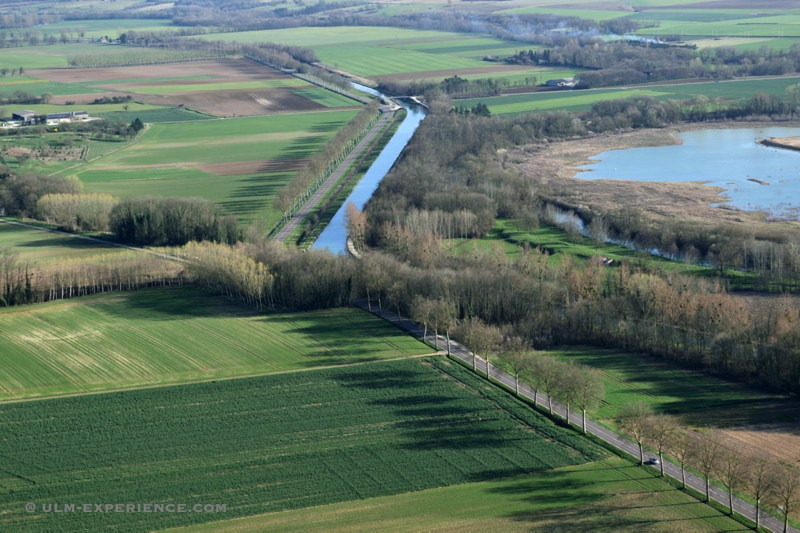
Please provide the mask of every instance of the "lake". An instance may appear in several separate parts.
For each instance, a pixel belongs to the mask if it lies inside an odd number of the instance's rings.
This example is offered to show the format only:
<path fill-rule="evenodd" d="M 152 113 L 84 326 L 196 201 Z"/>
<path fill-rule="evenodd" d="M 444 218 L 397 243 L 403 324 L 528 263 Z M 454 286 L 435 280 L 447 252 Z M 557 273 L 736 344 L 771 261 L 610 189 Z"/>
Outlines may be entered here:
<path fill-rule="evenodd" d="M 800 128 L 767 127 L 763 128 L 739 128 L 696 130 L 677 134 L 683 143 L 679 145 L 635 148 L 608 151 L 589 158 L 596 162 L 580 167 L 583 171 L 575 177 L 582 179 L 613 179 L 645 181 L 700 182 L 725 188 L 726 204 L 747 211 L 768 211 L 775 216 L 797 219 L 800 212 L 800 152 L 768 147 L 758 144 L 756 140 L 771 137 L 800 136 Z"/>

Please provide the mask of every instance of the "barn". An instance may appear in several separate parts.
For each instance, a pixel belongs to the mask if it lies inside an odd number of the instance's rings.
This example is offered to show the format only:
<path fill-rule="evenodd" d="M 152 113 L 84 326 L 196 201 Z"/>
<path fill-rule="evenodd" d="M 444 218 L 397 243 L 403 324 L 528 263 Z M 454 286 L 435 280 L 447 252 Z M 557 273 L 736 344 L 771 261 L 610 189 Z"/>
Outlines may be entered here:
<path fill-rule="evenodd" d="M 12 113 L 12 120 L 23 122 L 32 122 L 37 113 L 29 110 L 23 110 Z"/>

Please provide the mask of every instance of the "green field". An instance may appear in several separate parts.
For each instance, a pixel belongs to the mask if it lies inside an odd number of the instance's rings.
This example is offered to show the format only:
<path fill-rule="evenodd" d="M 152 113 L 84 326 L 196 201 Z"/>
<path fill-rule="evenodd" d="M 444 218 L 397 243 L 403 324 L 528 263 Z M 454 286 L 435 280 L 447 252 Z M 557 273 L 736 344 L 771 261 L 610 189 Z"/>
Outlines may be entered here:
<path fill-rule="evenodd" d="M 63 33 L 69 36 L 74 37 L 99 38 L 104 36 L 114 39 L 122 33 L 132 30 L 140 32 L 154 32 L 175 29 L 170 20 L 148 19 L 115 19 L 86 20 L 72 20 L 40 25 L 34 28 L 43 36 L 54 35 L 58 37 Z"/>
<path fill-rule="evenodd" d="M 543 531 L 667 531 L 674 532 L 731 531 L 742 530 L 741 525 L 658 478 L 652 471 L 634 466 L 623 459 L 609 459 L 603 461 L 499 480 L 430 489 L 423 491 L 271 514 L 187 527 L 176 531 L 183 533 L 212 531 L 221 533 L 288 532 L 301 531 L 315 533 L 365 531 L 398 532 L 518 532 Z"/>
<path fill-rule="evenodd" d="M 64 44 L 19 47 L 9 48 L 0 48 L 0 64 L 12 68 L 23 67 L 27 70 L 36 69 L 59 68 L 67 67 L 69 58 L 78 56 L 107 57 L 113 57 L 130 56 L 135 53 L 140 54 L 137 50 L 129 47 L 112 45 L 104 45 L 85 43 L 70 43 Z M 187 52 L 166 50 L 147 50 L 146 53 L 152 58 L 166 59 L 170 57 L 184 57 Z"/>
<path fill-rule="evenodd" d="M 630 89 L 623 88 L 617 89 L 585 90 L 568 90 L 519 94 L 494 97 L 468 99 L 455 101 L 456 104 L 471 107 L 480 102 L 485 103 L 493 114 L 509 114 L 513 115 L 533 111 L 545 111 L 564 110 L 576 112 L 588 110 L 596 102 L 636 96 L 650 96 L 656 98 L 667 96 L 667 93 L 662 92 L 653 87 Z"/>
<path fill-rule="evenodd" d="M 487 71 L 481 74 L 471 73 L 480 77 L 505 78 L 505 64 L 482 61 L 485 55 L 503 56 L 514 54 L 517 50 L 535 48 L 529 44 L 476 35 L 386 27 L 360 27 L 355 31 L 348 27 L 297 28 L 202 35 L 203 39 L 245 42 L 271 42 L 304 46 L 312 48 L 323 62 L 333 67 L 361 76 L 370 77 L 404 74 L 404 78 L 423 79 L 438 79 L 466 69 L 481 69 Z M 520 67 L 513 72 L 514 80 L 521 79 L 526 75 L 541 77 L 546 75 L 536 75 L 541 69 Z"/>
<path fill-rule="evenodd" d="M 454 363 L 437 357 L 376 363 L 235 380 L 3 405 L 0 432 L 0 524 L 7 530 L 141 531 L 389 495 L 544 471 L 603 458 L 608 455 L 575 433 L 554 424 L 522 403 Z M 228 505 L 224 515 L 195 513 L 27 513 L 24 503 L 74 502 L 78 503 L 137 502 Z"/>
<path fill-rule="evenodd" d="M 130 146 L 63 173 L 76 176 L 83 182 L 88 192 L 108 193 L 120 197 L 143 195 L 170 196 L 199 196 L 220 204 L 226 211 L 247 220 L 262 216 L 271 225 L 281 216 L 273 207 L 273 198 L 282 187 L 289 183 L 303 159 L 310 157 L 333 136 L 335 132 L 355 116 L 356 111 L 325 112 L 158 124 L 153 124 Z"/>
<path fill-rule="evenodd" d="M 110 390 L 158 384 L 203 380 L 368 361 L 430 352 L 429 348 L 384 322 L 361 310 L 345 309 L 289 314 L 264 314 L 188 287 L 95 296 L 11 309 L 0 309 L 0 337 L 3 347 L 0 353 L 0 400 Z M 45 240 L 42 244 L 51 255 L 57 250 Z"/>
<path fill-rule="evenodd" d="M 647 355 L 603 348 L 578 346 L 548 350 L 544 352 L 566 360 L 598 368 L 603 374 L 606 393 L 602 404 L 594 417 L 598 419 L 613 419 L 623 405 L 640 401 L 647 403 L 657 412 L 667 413 L 683 418 L 686 423 L 694 425 L 743 425 L 759 423 L 792 421 L 796 419 L 789 409 L 797 410 L 797 402 L 786 397 L 763 391 L 705 373 L 677 366 Z"/>
<path fill-rule="evenodd" d="M 34 265 L 43 266 L 51 265 L 68 260 L 79 259 L 87 259 L 94 256 L 103 255 L 121 250 L 117 247 L 37 230 L 4 223 L 0 223 L 0 248 L 7 247 L 19 256 L 20 262 L 28 262 Z"/>
<path fill-rule="evenodd" d="M 639 96 L 649 96 L 659 99 L 688 99 L 700 96 L 717 97 L 729 100 L 737 100 L 747 98 L 758 93 L 782 95 L 789 86 L 800 83 L 800 77 L 794 76 L 787 77 L 759 78 L 714 82 L 701 82 L 645 85 L 634 88 L 623 87 L 586 90 L 572 90 L 518 94 L 494 97 L 457 100 L 455 104 L 471 107 L 480 102 L 485 103 L 493 114 L 517 114 L 535 111 L 565 110 L 575 112 L 586 111 L 596 102 Z"/>
<path fill-rule="evenodd" d="M 294 93 L 307 99 L 311 100 L 327 107 L 346 107 L 360 105 L 360 103 L 343 95 L 325 89 L 321 87 L 312 86 L 312 87 L 300 89 L 292 89 Z"/>

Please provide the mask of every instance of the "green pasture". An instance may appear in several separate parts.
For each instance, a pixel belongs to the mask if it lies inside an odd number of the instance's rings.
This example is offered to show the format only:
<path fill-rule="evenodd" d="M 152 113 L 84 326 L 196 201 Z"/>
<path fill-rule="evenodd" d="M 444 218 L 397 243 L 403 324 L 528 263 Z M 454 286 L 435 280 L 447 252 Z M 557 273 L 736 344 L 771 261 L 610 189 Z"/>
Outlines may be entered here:
<path fill-rule="evenodd" d="M 576 17 L 598 21 L 609 20 L 628 16 L 630 12 L 619 10 L 593 9 L 574 9 L 566 8 L 546 7 L 526 6 L 524 7 L 517 7 L 500 11 L 501 14 L 513 14 L 511 13 L 525 14 L 555 15 L 569 17 Z"/>
<path fill-rule="evenodd" d="M 746 39 L 746 42 L 734 46 L 737 48 L 744 50 L 753 50 L 757 51 L 764 46 L 777 50 L 782 51 L 788 50 L 792 46 L 800 42 L 797 38 L 769 38 L 765 39 Z"/>
<path fill-rule="evenodd" d="M 142 103 L 133 101 L 124 103 L 94 104 L 75 104 L 71 105 L 53 104 L 9 104 L 5 106 L 6 112 L 9 116 L 13 112 L 24 109 L 32 111 L 39 114 L 45 114 L 76 111 L 85 111 L 91 116 L 97 116 L 101 114 L 107 113 L 124 111 L 124 106 L 128 105 L 128 111 L 132 112 L 165 109 L 164 106 Z"/>
<path fill-rule="evenodd" d="M 495 69 L 503 64 L 481 61 L 485 55 L 509 56 L 520 49 L 534 48 L 531 44 L 465 34 L 386 27 L 360 27 L 356 29 L 345 27 L 298 28 L 204 35 L 200 38 L 242 42 L 272 42 L 312 47 L 323 62 L 336 68 L 362 76 L 371 77 L 399 74 L 413 74 L 415 79 L 437 77 L 436 71 L 449 71 L 480 68 L 485 69 Z M 491 72 L 482 77 L 493 76 Z"/>
<path fill-rule="evenodd" d="M 132 30 L 143 32 L 157 32 L 175 28 L 168 19 L 117 19 L 113 18 L 98 20 L 71 20 L 45 24 L 30 29 L 39 33 L 43 36 L 54 36 L 59 37 L 62 33 L 72 37 L 100 38 L 106 36 L 112 39 L 117 38 L 119 34 Z"/>
<path fill-rule="evenodd" d="M 480 532 L 487 531 L 517 532 L 544 531 L 660 531 L 665 528 L 672 532 L 731 531 L 741 530 L 741 525 L 662 480 L 651 470 L 635 466 L 625 460 L 617 458 L 498 480 L 466 484 L 369 499 L 198 525 L 179 529 L 179 533 L 200 532 L 239 533 L 271 532 L 346 533 L 353 531 L 409 532 L 458 531 Z"/>
<path fill-rule="evenodd" d="M 327 107 L 349 107 L 362 105 L 357 101 L 340 94 L 325 89 L 321 87 L 312 86 L 308 88 L 294 89 L 291 91 L 300 96 L 313 101 Z"/>
<path fill-rule="evenodd" d="M 748 18 L 729 18 L 723 15 L 708 12 L 697 14 L 690 12 L 660 13 L 654 10 L 644 12 L 633 19 L 650 20 L 658 20 L 659 26 L 639 29 L 636 33 L 644 35 L 663 35 L 706 36 L 715 37 L 719 36 L 748 37 L 800 37 L 800 15 L 795 12 L 776 14 L 772 16 L 752 16 Z M 656 19 L 660 14 L 663 18 Z"/>
<path fill-rule="evenodd" d="M 27 70 L 35 69 L 62 68 L 68 67 L 68 58 L 75 56 L 87 56 L 108 57 L 129 55 L 136 50 L 129 47 L 86 43 L 70 43 L 64 44 L 19 47 L 9 48 L 0 48 L 0 65 L 16 68 L 20 66 Z M 182 55 L 181 51 L 147 51 L 149 54 L 164 57 L 177 54 Z"/>
<path fill-rule="evenodd" d="M 150 530 L 417 491 L 534 473 L 606 458 L 607 454 L 574 432 L 557 425 L 459 365 L 438 357 L 380 362 L 311 371 L 2 405 L 0 424 L 0 512 L 5 530 Z M 25 502 L 70 502 L 76 498 L 81 502 L 141 502 L 227 505 L 226 513 L 26 513 Z M 148 313 L 155 328 L 159 320 L 169 323 L 166 339 L 180 338 L 180 319 L 171 310 L 162 317 Z M 202 350 L 206 340 L 191 337 L 183 341 Z M 341 327 L 327 325 L 340 337 Z"/>
<path fill-rule="evenodd" d="M 25 76 L 11 75 L 0 78 L 0 96 L 8 97 L 16 91 L 21 91 L 38 96 L 47 93 L 57 96 L 60 95 L 72 95 L 99 92 L 102 90 L 90 86 L 86 83 L 63 83 Z"/>
<path fill-rule="evenodd" d="M 426 77 L 424 73 L 445 70 L 453 70 L 491 67 L 492 64 L 475 59 L 439 54 L 435 54 L 382 47 L 377 43 L 373 45 L 343 45 L 321 47 L 315 51 L 323 62 L 336 68 L 362 76 L 378 76 L 395 74 L 420 73 L 418 77 Z"/>
<path fill-rule="evenodd" d="M 114 0 L 112 3 L 105 0 L 78 0 L 74 2 L 62 2 L 54 1 L 47 4 L 47 8 L 57 10 L 61 9 L 70 10 L 86 9 L 107 11 L 127 9 L 137 4 L 141 4 L 141 2 L 134 0 Z"/>
<path fill-rule="evenodd" d="M 228 33 L 212 33 L 194 37 L 215 41 L 233 41 L 243 43 L 271 42 L 291 45 L 304 46 L 316 49 L 322 46 L 351 45 L 360 44 L 380 46 L 388 46 L 406 43 L 449 40 L 474 39 L 472 35 L 447 32 L 419 30 L 391 27 L 365 26 L 351 27 L 341 26 L 306 28 L 305 27 L 269 30 L 263 30 Z"/>
<path fill-rule="evenodd" d="M 570 90 L 516 94 L 491 97 L 457 100 L 455 104 L 471 107 L 480 102 L 485 103 L 493 114 L 518 114 L 527 112 L 542 111 L 565 110 L 573 112 L 586 111 L 596 102 L 626 98 L 636 96 L 649 96 L 659 99 L 691 99 L 699 96 L 716 97 L 731 100 L 744 99 L 758 93 L 782 95 L 789 86 L 800 83 L 800 77 L 796 76 L 785 77 L 740 79 L 715 82 L 698 82 L 671 84 L 656 84 L 640 86 L 633 88 L 626 87 L 580 90 Z"/>
<path fill-rule="evenodd" d="M 115 293 L 10 309 L 0 309 L 0 336 L 4 348 L 0 354 L 0 400 L 103 391 L 161 384 L 180 383 L 369 361 L 431 352 L 429 348 L 397 329 L 361 310 L 343 309 L 298 313 L 266 314 L 192 288 L 171 288 L 127 293 Z M 69 239 L 41 233 L 41 238 L 12 235 L 18 247 L 31 243 L 42 247 L 47 259 L 54 260 L 63 249 L 65 258 L 101 251 L 98 243 L 75 251 L 62 241 Z M 7 242 L 7 225 L 0 225 L 0 239 Z"/>
<path fill-rule="evenodd" d="M 0 223 L 0 249 L 7 248 L 18 255 L 18 260 L 23 263 L 29 263 L 36 266 L 48 266 L 76 259 L 86 260 L 98 256 L 116 252 L 123 249 L 114 246 L 34 229 L 22 227 L 5 223 Z M 26 326 L 20 325 L 21 331 Z"/>
<path fill-rule="evenodd" d="M 743 425 L 770 422 L 786 422 L 781 417 L 786 415 L 789 407 L 794 406 L 795 412 L 798 404 L 784 396 L 763 391 L 707 373 L 681 367 L 647 355 L 610 349 L 585 346 L 571 346 L 548 350 L 544 352 L 562 359 L 594 367 L 602 372 L 606 392 L 603 402 L 594 416 L 600 419 L 613 419 L 623 405 L 636 402 L 643 402 L 649 405 L 657 412 L 670 414 L 684 418 L 685 422 L 695 425 Z"/>
<path fill-rule="evenodd" d="M 223 83 L 214 83 L 191 85 L 170 85 L 174 81 L 207 80 L 216 80 L 217 76 L 192 76 L 164 78 L 147 78 L 120 80 L 96 80 L 86 79 L 80 82 L 65 83 L 27 76 L 9 75 L 0 78 L 0 96 L 9 96 L 15 91 L 22 91 L 39 96 L 45 93 L 49 93 L 56 96 L 63 95 L 72 95 L 107 92 L 109 86 L 136 83 L 146 81 L 155 84 L 151 86 L 114 89 L 122 93 L 141 93 L 164 94 L 197 90 L 209 90 L 234 89 L 239 87 L 225 87 Z M 271 80 L 262 83 L 271 83 L 270 87 L 282 80 Z M 294 78 L 285 80 L 291 85 Z M 298 79 L 296 85 L 304 84 Z M 213 85 L 223 85 L 220 89 Z M 48 74 L 39 72 L 43 77 Z M 97 72 L 103 71 L 98 68 Z"/>
<path fill-rule="evenodd" d="M 457 104 L 471 107 L 481 102 L 487 105 L 493 114 L 517 114 L 534 111 L 543 111 L 566 110 L 575 112 L 588 110 L 596 102 L 604 101 L 636 96 L 651 96 L 656 98 L 666 96 L 666 93 L 650 88 L 639 88 L 635 89 L 608 89 L 587 91 L 571 90 L 519 94 L 461 100 L 456 101 Z"/>
<path fill-rule="evenodd" d="M 566 254 L 585 262 L 599 255 L 613 260 L 616 266 L 625 261 L 644 269 L 656 269 L 666 272 L 673 272 L 711 278 L 719 277 L 719 269 L 711 267 L 680 262 L 634 250 L 615 244 L 607 243 L 597 244 L 587 237 L 570 238 L 565 231 L 544 223 L 533 229 L 524 228 L 514 220 L 497 220 L 494 229 L 482 239 L 453 239 L 454 252 L 458 254 L 478 253 L 479 254 L 492 253 L 499 248 L 509 257 L 513 259 L 521 253 L 521 247 L 541 248 L 551 254 L 553 260 L 557 262 L 559 255 Z M 751 287 L 753 276 L 744 272 L 725 270 L 724 277 L 733 287 L 744 289 Z"/>
<path fill-rule="evenodd" d="M 143 195 L 170 196 L 200 196 L 220 204 L 229 212 L 244 218 L 265 217 L 268 224 L 274 223 L 280 215 L 272 206 L 272 200 L 280 189 L 291 181 L 296 171 L 278 169 L 258 171 L 248 170 L 233 170 L 220 174 L 201 166 L 208 164 L 250 162 L 274 163 L 287 162 L 311 157 L 343 126 L 356 115 L 354 110 L 327 112 L 153 124 L 130 146 L 61 174 L 77 176 L 85 185 L 86 191 L 107 193 L 121 197 Z"/>

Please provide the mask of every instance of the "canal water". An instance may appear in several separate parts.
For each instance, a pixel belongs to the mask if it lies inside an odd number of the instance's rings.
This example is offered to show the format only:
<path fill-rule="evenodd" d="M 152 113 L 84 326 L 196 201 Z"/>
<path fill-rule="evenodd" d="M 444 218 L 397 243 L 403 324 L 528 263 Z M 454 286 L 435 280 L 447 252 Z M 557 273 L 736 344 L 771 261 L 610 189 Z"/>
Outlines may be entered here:
<path fill-rule="evenodd" d="M 426 115 L 425 109 L 421 106 L 403 104 L 407 114 L 403 121 L 387 144 L 326 227 L 312 246 L 313 249 L 325 249 L 338 254 L 345 253 L 347 234 L 345 215 L 346 206 L 352 201 L 359 209 L 363 209 L 383 178 L 391 168 Z M 373 95 L 383 96 L 372 88 L 353 83 L 354 88 Z"/>
<path fill-rule="evenodd" d="M 800 128 L 769 127 L 764 128 L 740 128 L 697 130 L 677 134 L 683 144 L 669 146 L 634 148 L 604 152 L 590 158 L 597 162 L 580 167 L 585 170 L 575 177 L 582 179 L 616 179 L 638 181 L 700 182 L 725 188 L 726 204 L 747 211 L 766 211 L 776 216 L 796 219 L 800 210 L 800 152 L 768 147 L 758 144 L 756 140 L 771 137 L 800 136 Z"/>

